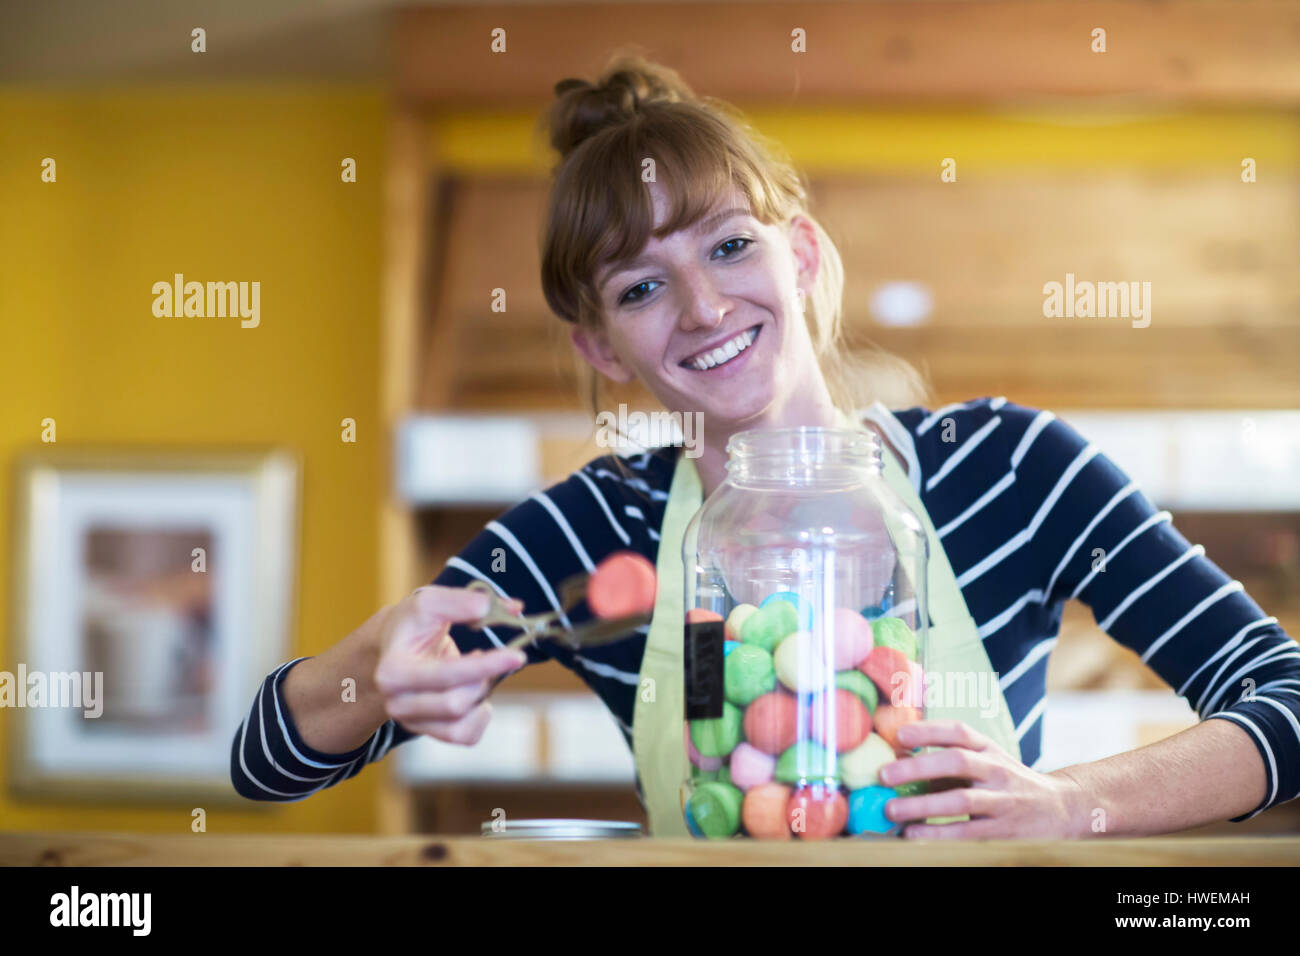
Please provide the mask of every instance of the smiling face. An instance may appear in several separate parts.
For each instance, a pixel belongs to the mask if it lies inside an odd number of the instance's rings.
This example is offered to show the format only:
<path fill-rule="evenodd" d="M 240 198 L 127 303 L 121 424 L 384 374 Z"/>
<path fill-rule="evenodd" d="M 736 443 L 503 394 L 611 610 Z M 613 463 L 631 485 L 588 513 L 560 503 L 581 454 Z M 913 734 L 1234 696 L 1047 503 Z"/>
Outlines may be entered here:
<path fill-rule="evenodd" d="M 670 411 L 703 412 L 707 422 L 735 427 L 783 421 L 826 390 L 800 303 L 813 288 L 819 261 L 816 234 L 809 220 L 797 215 L 788 226 L 765 225 L 751 215 L 743 193 L 734 192 L 717 203 L 702 221 L 659 240 L 652 235 L 635 262 L 606 266 L 595 276 L 605 323 L 600 330 L 574 329 L 573 344 L 596 369 L 618 383 L 639 379 Z M 657 229 L 668 214 L 669 198 L 661 186 L 651 183 Z"/>

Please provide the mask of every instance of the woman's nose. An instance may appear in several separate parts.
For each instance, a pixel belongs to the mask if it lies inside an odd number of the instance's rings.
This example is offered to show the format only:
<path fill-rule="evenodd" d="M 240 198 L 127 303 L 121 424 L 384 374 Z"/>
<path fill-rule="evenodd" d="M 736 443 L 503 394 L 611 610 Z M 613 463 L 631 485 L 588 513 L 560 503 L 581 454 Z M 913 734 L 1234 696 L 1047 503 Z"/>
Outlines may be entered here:
<path fill-rule="evenodd" d="M 681 313 L 680 326 L 684 332 L 719 327 L 724 321 L 727 313 L 731 307 L 728 299 L 704 276 L 696 276 L 687 279 L 682 285 L 685 300 L 681 304 Z"/>

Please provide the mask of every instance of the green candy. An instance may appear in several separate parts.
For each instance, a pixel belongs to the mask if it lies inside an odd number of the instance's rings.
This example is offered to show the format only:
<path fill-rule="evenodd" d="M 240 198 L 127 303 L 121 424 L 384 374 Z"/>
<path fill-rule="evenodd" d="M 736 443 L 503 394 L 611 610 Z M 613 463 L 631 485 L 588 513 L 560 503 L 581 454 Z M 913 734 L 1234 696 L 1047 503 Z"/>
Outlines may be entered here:
<path fill-rule="evenodd" d="M 784 600 L 777 600 L 750 615 L 742 625 L 740 634 L 742 642 L 759 646 L 770 654 L 783 639 L 798 630 L 799 614 L 794 605 Z"/>
<path fill-rule="evenodd" d="M 729 768 L 725 765 L 716 770 L 704 770 L 697 768 L 692 768 L 693 779 L 697 782 L 721 782 L 729 784 L 731 783 Z"/>
<path fill-rule="evenodd" d="M 690 730 L 692 741 L 701 755 L 705 757 L 723 757 L 730 753 L 743 738 L 743 711 L 738 707 L 724 700 L 723 705 L 723 716 L 719 718 L 699 719 L 690 722 Z"/>
<path fill-rule="evenodd" d="M 726 656 L 724 666 L 724 694 L 726 701 L 741 707 L 746 706 L 758 697 L 775 689 L 776 677 L 771 654 L 756 644 L 740 644 Z"/>
<path fill-rule="evenodd" d="M 923 780 L 917 780 L 895 786 L 892 788 L 897 792 L 898 796 L 913 796 L 923 794 L 928 792 L 927 781 Z"/>
<path fill-rule="evenodd" d="M 835 688 L 846 689 L 861 699 L 870 713 L 874 716 L 878 701 L 878 692 L 874 682 L 858 669 L 838 671 L 835 676 Z"/>
<path fill-rule="evenodd" d="M 801 741 L 785 750 L 778 759 L 774 778 L 782 783 L 797 784 L 809 779 L 838 781 L 839 777 L 835 755 L 813 741 Z"/>
<path fill-rule="evenodd" d="M 911 661 L 916 661 L 918 652 L 916 636 L 903 620 L 893 617 L 881 617 L 870 622 L 873 632 L 875 646 L 893 648 L 901 652 Z"/>
<path fill-rule="evenodd" d="M 726 838 L 736 834 L 740 825 L 743 794 L 739 789 L 727 782 L 714 781 L 703 783 L 696 787 L 688 801 L 686 809 L 700 831 L 708 838 Z"/>

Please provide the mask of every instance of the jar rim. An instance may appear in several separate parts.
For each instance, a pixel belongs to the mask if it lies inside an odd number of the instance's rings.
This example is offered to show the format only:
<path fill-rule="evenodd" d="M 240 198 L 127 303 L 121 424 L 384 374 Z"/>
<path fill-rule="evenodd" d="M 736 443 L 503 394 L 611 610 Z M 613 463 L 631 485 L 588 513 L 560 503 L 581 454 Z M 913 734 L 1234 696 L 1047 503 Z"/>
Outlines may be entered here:
<path fill-rule="evenodd" d="M 838 439 L 843 442 L 842 446 L 832 450 L 838 454 L 850 454 L 857 453 L 872 456 L 881 452 L 880 437 L 869 429 L 822 426 L 794 426 L 790 427 L 749 429 L 732 434 L 725 449 L 729 456 L 735 456 L 738 451 L 745 451 L 745 446 L 755 443 L 775 443 L 781 439 Z M 756 453 L 748 450 L 747 455 Z"/>

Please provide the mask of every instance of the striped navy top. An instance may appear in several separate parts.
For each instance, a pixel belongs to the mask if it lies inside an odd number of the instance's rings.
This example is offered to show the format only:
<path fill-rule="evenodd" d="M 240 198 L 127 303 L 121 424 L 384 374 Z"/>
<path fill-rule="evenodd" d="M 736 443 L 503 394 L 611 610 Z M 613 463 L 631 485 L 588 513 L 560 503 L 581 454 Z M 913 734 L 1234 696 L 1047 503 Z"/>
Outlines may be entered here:
<path fill-rule="evenodd" d="M 1242 589 L 1172 526 L 1169 512 L 1156 510 L 1134 482 L 1103 453 L 1052 412 L 1021 406 L 998 397 L 930 409 L 889 410 L 879 403 L 864 412 L 897 448 L 944 547 L 1010 709 L 1024 763 L 1033 768 L 1040 761 L 1047 669 L 1066 599 L 1076 598 L 1088 605 L 1102 630 L 1137 654 L 1203 718 L 1229 719 L 1249 732 L 1267 768 L 1267 795 L 1255 810 L 1232 819 L 1235 823 L 1300 794 L 1300 647 Z M 613 550 L 634 549 L 654 561 L 678 449 L 662 448 L 634 457 L 601 457 L 490 522 L 440 573 L 433 584 L 461 587 L 478 578 L 537 613 L 558 608 L 557 583 L 592 568 Z M 299 658 L 285 663 L 265 679 L 233 741 L 231 775 L 236 791 L 253 800 L 296 801 L 354 775 L 414 735 L 391 719 L 365 744 L 348 753 L 326 754 L 305 745 L 280 694 L 280 683 Z M 604 702 L 631 747 L 634 700 L 648 627 L 632 639 L 579 652 L 548 642 L 527 649 L 530 664 L 553 658 L 577 673 Z M 461 652 L 500 646 L 511 634 L 453 626 L 450 633 Z M 567 617 L 573 625 L 589 617 L 585 603 Z M 1094 548 L 1104 549 L 1105 563 L 1094 568 Z"/>

